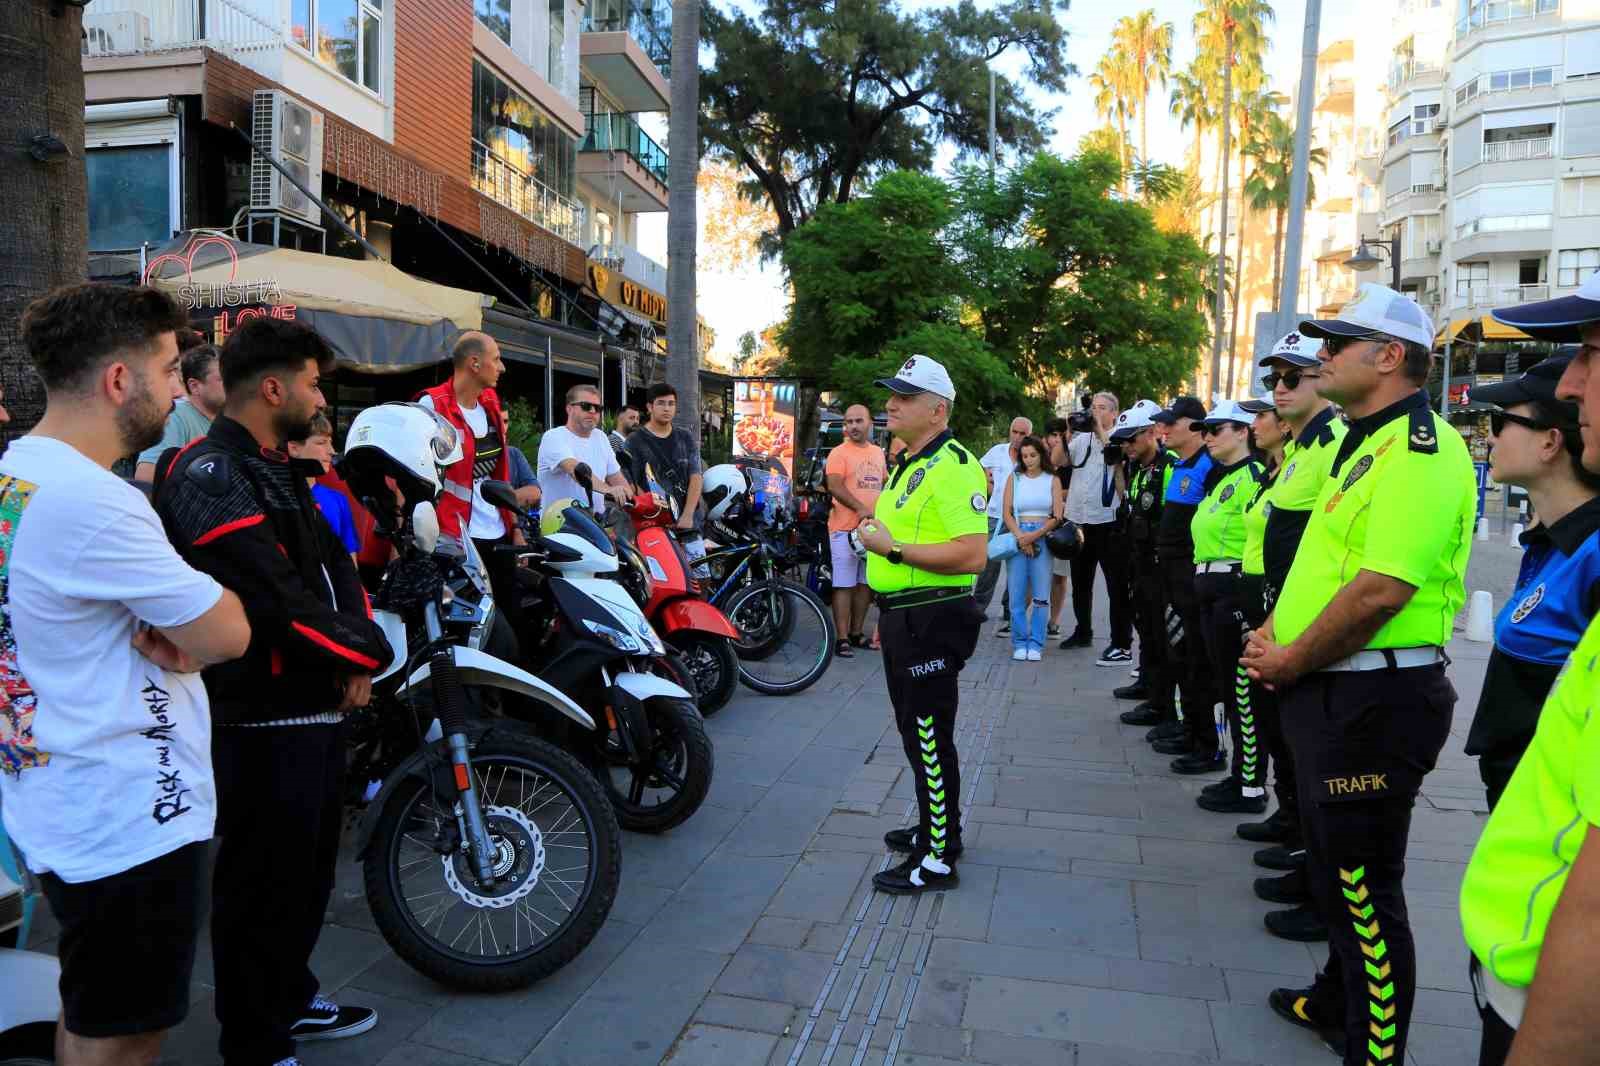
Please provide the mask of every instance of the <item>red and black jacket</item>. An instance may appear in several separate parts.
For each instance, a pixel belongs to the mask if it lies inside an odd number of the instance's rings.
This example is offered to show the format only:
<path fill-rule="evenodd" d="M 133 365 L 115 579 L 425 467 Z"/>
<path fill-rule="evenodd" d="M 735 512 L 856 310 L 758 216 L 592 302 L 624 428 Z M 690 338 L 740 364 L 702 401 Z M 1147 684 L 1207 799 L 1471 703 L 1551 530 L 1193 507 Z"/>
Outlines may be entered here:
<path fill-rule="evenodd" d="M 253 632 L 244 657 L 203 671 L 215 722 L 229 724 L 296 718 L 337 709 L 345 675 L 379 672 L 393 653 L 373 617 L 351 558 L 315 505 L 305 479 L 309 467 L 275 450 L 262 448 L 247 429 L 226 416 L 218 416 L 207 435 L 161 457 L 152 499 L 171 541 L 188 564 L 208 574 L 240 597 Z"/>

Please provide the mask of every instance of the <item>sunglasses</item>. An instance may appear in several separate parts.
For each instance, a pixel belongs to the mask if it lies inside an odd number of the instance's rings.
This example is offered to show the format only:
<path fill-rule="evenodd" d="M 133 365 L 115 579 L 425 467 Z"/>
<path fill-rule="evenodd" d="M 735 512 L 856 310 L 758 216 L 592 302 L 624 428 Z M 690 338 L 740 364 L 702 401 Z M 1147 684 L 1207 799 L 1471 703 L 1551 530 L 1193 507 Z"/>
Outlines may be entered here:
<path fill-rule="evenodd" d="M 585 401 L 576 401 L 569 404 L 569 406 L 574 406 L 587 413 L 596 413 L 601 411 L 601 406 L 597 403 Z"/>
<path fill-rule="evenodd" d="M 1298 388 L 1303 380 L 1315 380 L 1322 375 L 1296 369 L 1269 373 L 1262 379 L 1267 391 L 1274 391 L 1280 382 L 1288 389 L 1292 391 Z"/>
<path fill-rule="evenodd" d="M 1330 357 L 1335 357 L 1353 344 L 1369 342 L 1380 344 L 1388 344 L 1392 339 L 1382 335 L 1369 335 L 1354 337 L 1328 337 L 1324 339 L 1324 347 Z"/>
<path fill-rule="evenodd" d="M 1214 436 L 1219 434 L 1223 429 L 1243 429 L 1232 422 L 1222 422 L 1220 423 L 1203 423 L 1200 431 L 1203 436 Z"/>
<path fill-rule="evenodd" d="M 1515 424 L 1536 432 L 1542 432 L 1557 427 L 1531 418 L 1502 411 L 1495 411 L 1490 414 L 1491 431 L 1494 436 L 1498 436 L 1502 434 L 1507 423 Z"/>

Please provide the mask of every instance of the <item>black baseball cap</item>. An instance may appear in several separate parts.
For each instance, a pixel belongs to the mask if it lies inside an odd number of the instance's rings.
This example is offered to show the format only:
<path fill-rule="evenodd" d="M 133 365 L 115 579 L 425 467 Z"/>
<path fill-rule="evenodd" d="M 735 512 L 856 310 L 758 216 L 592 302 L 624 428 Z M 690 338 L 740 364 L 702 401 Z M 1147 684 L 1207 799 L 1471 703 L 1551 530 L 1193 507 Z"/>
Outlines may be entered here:
<path fill-rule="evenodd" d="M 1163 410 L 1152 416 L 1152 422 L 1171 425 L 1181 418 L 1186 418 L 1197 421 L 1203 421 L 1207 415 L 1206 408 L 1196 396 L 1179 396 Z"/>
<path fill-rule="evenodd" d="M 1575 355 L 1575 351 L 1563 349 L 1553 356 L 1540 362 L 1516 378 L 1474 388 L 1470 393 L 1472 401 L 1487 403 L 1506 408 L 1524 403 L 1536 404 L 1545 420 L 1567 428 L 1576 427 L 1580 418 L 1576 403 L 1557 399 L 1555 393 L 1558 382 Z"/>
<path fill-rule="evenodd" d="M 1239 408 L 1248 413 L 1257 414 L 1276 410 L 1275 404 L 1272 400 L 1272 394 L 1269 393 L 1266 399 L 1247 399 L 1239 402 Z"/>

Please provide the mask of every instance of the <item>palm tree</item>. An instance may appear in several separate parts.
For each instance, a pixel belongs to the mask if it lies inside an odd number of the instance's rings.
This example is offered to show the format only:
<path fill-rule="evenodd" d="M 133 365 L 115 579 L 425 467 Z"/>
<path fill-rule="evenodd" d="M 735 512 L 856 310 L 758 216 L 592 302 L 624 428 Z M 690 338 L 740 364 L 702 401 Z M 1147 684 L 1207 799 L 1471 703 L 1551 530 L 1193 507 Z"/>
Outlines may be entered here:
<path fill-rule="evenodd" d="M 700 410 L 699 347 L 696 305 L 696 278 L 698 137 L 700 0 L 672 0 L 671 68 L 669 133 L 668 306 L 668 347 L 666 379 L 678 392 L 677 424 L 691 433 L 697 442 L 701 436 Z"/>
<path fill-rule="evenodd" d="M 1203 144 L 1207 128 L 1214 122 L 1216 113 L 1209 89 L 1210 81 L 1201 56 L 1197 57 L 1186 70 L 1173 76 L 1169 108 L 1171 114 L 1179 119 L 1181 128 L 1186 130 L 1192 125 L 1195 129 L 1195 168 L 1199 166 L 1199 146 Z"/>
<path fill-rule="evenodd" d="M 1194 16 L 1193 31 L 1199 53 L 1213 61 L 1221 75 L 1221 105 L 1219 109 L 1220 221 L 1219 232 L 1225 242 L 1227 233 L 1229 161 L 1231 157 L 1231 132 L 1233 113 L 1233 80 L 1235 69 L 1240 64 L 1260 68 L 1265 46 L 1265 24 L 1274 18 L 1269 0 L 1203 0 L 1201 10 Z M 1213 337 L 1212 380 L 1214 389 L 1220 376 L 1222 339 L 1219 333 Z M 1225 279 L 1219 277 L 1216 289 L 1218 301 L 1222 299 Z M 1215 317 L 1221 319 L 1221 309 L 1219 305 Z"/>
<path fill-rule="evenodd" d="M 1287 101 L 1280 93 L 1260 88 L 1265 76 L 1260 68 L 1241 65 L 1240 71 L 1244 85 L 1234 102 L 1234 121 L 1238 124 L 1240 145 L 1246 150 L 1252 144 L 1262 123 Z M 1228 377 L 1227 392 L 1232 396 L 1237 362 L 1237 340 L 1239 320 L 1239 303 L 1243 295 L 1242 272 L 1244 257 L 1244 220 L 1241 216 L 1235 237 L 1235 253 L 1234 312 L 1230 324 Z M 1245 183 L 1246 152 L 1241 150 L 1239 162 L 1241 191 Z"/>
<path fill-rule="evenodd" d="M 1126 199 L 1129 163 L 1127 153 L 1127 120 L 1134 105 L 1132 91 L 1133 73 L 1128 57 L 1114 48 L 1103 55 L 1088 80 L 1095 91 L 1094 105 L 1098 113 L 1108 120 L 1116 123 L 1118 130 L 1118 160 L 1123 172 L 1118 187 Z"/>
<path fill-rule="evenodd" d="M 1146 161 L 1150 159 L 1147 124 L 1149 95 L 1152 84 L 1159 81 L 1163 89 L 1167 87 L 1172 70 L 1172 52 L 1174 28 L 1171 22 L 1157 24 L 1155 10 L 1146 9 L 1133 16 L 1125 16 L 1118 20 L 1113 30 L 1112 41 L 1113 49 L 1121 53 L 1128 61 L 1135 102 L 1140 124 L 1140 158 Z"/>
<path fill-rule="evenodd" d="M 1285 216 L 1289 207 L 1294 145 L 1294 128 L 1281 114 L 1273 113 L 1266 117 L 1256 138 L 1245 147 L 1245 154 L 1255 161 L 1255 165 L 1244 186 L 1244 192 L 1253 210 L 1260 211 L 1272 210 L 1274 217 L 1273 310 L 1279 310 Z M 1326 151 L 1319 147 L 1311 147 L 1309 157 L 1310 169 L 1326 166 Z M 1315 198 L 1314 175 L 1307 173 L 1306 206 L 1310 207 Z"/>

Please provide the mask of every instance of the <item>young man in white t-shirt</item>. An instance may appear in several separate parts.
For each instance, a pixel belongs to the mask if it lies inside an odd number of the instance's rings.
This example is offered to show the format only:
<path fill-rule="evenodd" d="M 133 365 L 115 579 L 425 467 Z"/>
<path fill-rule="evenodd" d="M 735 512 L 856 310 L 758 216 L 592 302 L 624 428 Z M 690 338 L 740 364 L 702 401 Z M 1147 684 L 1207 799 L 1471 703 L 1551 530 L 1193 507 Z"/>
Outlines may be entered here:
<path fill-rule="evenodd" d="M 0 458 L 0 787 L 5 828 L 35 873 L 59 922 L 63 1011 L 55 1045 L 59 1063 L 139 1066 L 156 1061 L 164 1032 L 186 1017 L 197 936 L 207 908 L 207 848 L 216 817 L 209 706 L 198 668 L 243 655 L 251 633 L 238 597 L 180 560 L 144 494 L 110 472 L 115 460 L 155 444 L 181 387 L 175 334 L 186 319 L 168 297 L 152 289 L 76 284 L 32 302 L 22 317 L 23 341 L 48 393 L 45 417 Z"/>
<path fill-rule="evenodd" d="M 577 385 L 568 390 L 566 397 L 567 425 L 550 429 L 541 437 L 536 470 L 545 507 L 564 498 L 579 499 L 588 489 L 593 510 L 603 513 L 607 496 L 624 505 L 632 499 L 632 491 L 623 475 L 607 435 L 597 430 L 601 408 L 599 391 L 592 385 Z M 579 464 L 587 465 L 591 473 L 590 484 L 581 488 L 574 475 Z"/>

